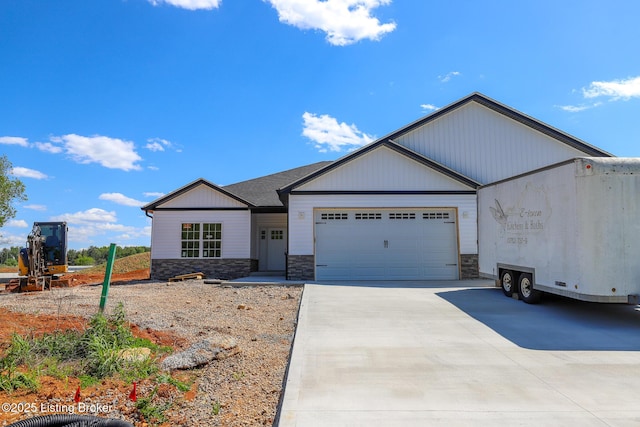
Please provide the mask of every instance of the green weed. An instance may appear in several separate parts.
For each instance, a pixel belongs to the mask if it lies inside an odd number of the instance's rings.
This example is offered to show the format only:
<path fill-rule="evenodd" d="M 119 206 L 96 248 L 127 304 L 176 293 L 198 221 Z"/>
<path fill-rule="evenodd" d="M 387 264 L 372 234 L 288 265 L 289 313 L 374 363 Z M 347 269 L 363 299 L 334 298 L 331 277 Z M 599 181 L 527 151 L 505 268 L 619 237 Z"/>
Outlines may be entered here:
<path fill-rule="evenodd" d="M 166 417 L 164 413 L 169 407 L 171 403 L 166 403 L 162 405 L 157 405 L 153 404 L 153 400 L 157 393 L 158 387 L 156 386 L 153 390 L 150 396 L 143 398 L 137 400 L 136 407 L 145 420 L 146 421 L 152 424 L 158 424 L 162 423 L 166 421 Z"/>
<path fill-rule="evenodd" d="M 160 383 L 167 383 L 172 385 L 176 387 L 179 391 L 184 392 L 190 391 L 191 385 L 180 381 L 172 377 L 168 374 L 162 374 L 157 377 L 157 382 Z"/>
<path fill-rule="evenodd" d="M 219 401 L 216 401 L 212 403 L 212 413 L 213 415 L 217 415 L 219 414 L 221 409 L 221 405 Z"/>
<path fill-rule="evenodd" d="M 128 361 L 121 358 L 121 352 L 125 349 L 136 347 L 147 347 L 153 351 L 162 349 L 147 340 L 135 338 L 130 330 L 122 304 L 118 304 L 112 315 L 108 317 L 98 314 L 91 318 L 88 328 L 84 332 L 71 330 L 62 332 L 48 333 L 36 338 L 27 338 L 14 333 L 9 347 L 4 356 L 0 361 L 0 389 L 11 390 L 18 388 L 37 388 L 37 376 L 44 374 L 62 379 L 75 375 L 81 378 L 81 384 L 89 385 L 107 377 L 118 376 L 126 381 L 131 382 L 137 379 L 146 378 L 156 373 L 158 368 L 155 358 Z M 19 365 L 27 368 L 27 374 L 15 370 Z"/>
<path fill-rule="evenodd" d="M 15 390 L 20 389 L 27 389 L 35 392 L 39 387 L 37 376 L 32 370 L 25 373 L 18 371 L 15 366 L 6 366 L 0 374 L 0 390 L 10 393 Z"/>

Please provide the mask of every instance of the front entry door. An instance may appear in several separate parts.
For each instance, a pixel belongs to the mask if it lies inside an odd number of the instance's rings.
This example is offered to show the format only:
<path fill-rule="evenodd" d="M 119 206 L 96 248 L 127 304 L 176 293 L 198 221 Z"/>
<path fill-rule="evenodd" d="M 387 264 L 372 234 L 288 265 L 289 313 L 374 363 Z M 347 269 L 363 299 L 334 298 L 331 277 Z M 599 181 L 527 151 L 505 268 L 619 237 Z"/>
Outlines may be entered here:
<path fill-rule="evenodd" d="M 267 228 L 267 270 L 272 271 L 285 271 L 285 266 L 286 236 L 286 228 Z"/>

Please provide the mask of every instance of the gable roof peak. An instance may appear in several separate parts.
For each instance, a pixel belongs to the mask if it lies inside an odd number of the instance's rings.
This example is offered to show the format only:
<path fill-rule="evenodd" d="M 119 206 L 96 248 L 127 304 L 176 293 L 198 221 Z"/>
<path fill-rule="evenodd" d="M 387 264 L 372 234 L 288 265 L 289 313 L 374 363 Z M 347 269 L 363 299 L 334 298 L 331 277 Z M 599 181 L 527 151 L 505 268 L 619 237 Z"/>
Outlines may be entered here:
<path fill-rule="evenodd" d="M 480 105 L 532 129 L 548 136 L 577 150 L 582 151 L 585 155 L 595 157 L 612 157 L 613 155 L 605 151 L 534 118 L 511 107 L 501 103 L 479 92 L 472 92 L 472 93 L 417 120 L 385 136 L 380 139 L 396 139 L 447 114 L 464 106 L 471 102 L 475 102 Z"/>
<path fill-rule="evenodd" d="M 180 196 L 197 187 L 203 185 L 215 191 L 217 191 L 248 206 L 253 206 L 251 203 L 217 185 L 203 178 L 199 178 L 161 197 L 141 207 L 141 210 L 146 211 L 152 211 L 161 205 L 175 198 Z"/>

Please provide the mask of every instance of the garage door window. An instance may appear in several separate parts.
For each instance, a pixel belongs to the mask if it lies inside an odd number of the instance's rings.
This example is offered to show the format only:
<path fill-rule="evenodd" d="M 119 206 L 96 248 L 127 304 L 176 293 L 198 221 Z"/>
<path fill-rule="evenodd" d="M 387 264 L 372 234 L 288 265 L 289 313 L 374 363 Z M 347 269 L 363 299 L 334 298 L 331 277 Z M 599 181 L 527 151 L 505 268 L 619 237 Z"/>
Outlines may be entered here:
<path fill-rule="evenodd" d="M 428 213 L 423 213 L 423 219 L 449 219 L 450 216 L 448 212 L 432 212 Z"/>
<path fill-rule="evenodd" d="M 321 216 L 321 220 L 348 220 L 348 213 L 322 213 Z"/>
<path fill-rule="evenodd" d="M 355 213 L 355 219 L 358 220 L 381 220 L 382 218 L 382 214 L 380 213 Z"/>
<path fill-rule="evenodd" d="M 408 213 L 404 212 L 406 213 L 389 213 L 389 219 L 394 220 L 400 220 L 415 219 L 416 217 L 415 213 Z"/>

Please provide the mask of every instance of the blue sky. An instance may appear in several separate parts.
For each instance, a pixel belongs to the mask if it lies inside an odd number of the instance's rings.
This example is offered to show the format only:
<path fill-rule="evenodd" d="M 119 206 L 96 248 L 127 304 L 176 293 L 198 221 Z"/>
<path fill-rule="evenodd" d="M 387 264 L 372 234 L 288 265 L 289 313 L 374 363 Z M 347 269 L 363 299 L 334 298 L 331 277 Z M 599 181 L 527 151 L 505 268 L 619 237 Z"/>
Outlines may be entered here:
<path fill-rule="evenodd" d="M 640 1 L 544 0 L 531 1 L 327 0 L 1 0 L 0 5 L 0 151 L 13 163 L 13 174 L 24 182 L 29 201 L 17 204 L 18 215 L 1 229 L 0 247 L 23 245 L 34 221 L 67 220 L 71 249 L 108 245 L 150 245 L 150 221 L 138 207 L 201 177 L 222 186 L 322 160 L 331 160 L 476 91 L 619 156 L 640 156 Z"/>

